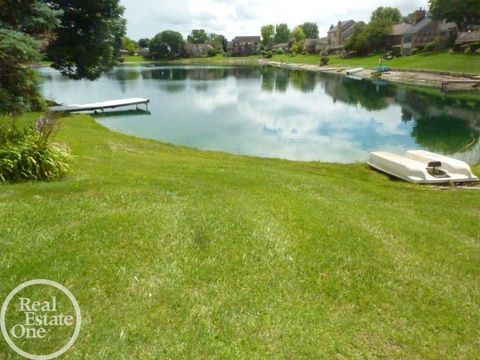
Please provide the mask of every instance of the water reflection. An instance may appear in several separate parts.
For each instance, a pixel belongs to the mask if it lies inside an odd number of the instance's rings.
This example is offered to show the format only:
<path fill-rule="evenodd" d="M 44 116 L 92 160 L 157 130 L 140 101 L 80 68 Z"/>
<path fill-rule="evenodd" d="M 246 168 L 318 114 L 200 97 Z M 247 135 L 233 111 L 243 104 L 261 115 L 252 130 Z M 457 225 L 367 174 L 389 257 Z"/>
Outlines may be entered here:
<path fill-rule="evenodd" d="M 473 98 L 453 98 L 399 86 L 317 73 L 265 67 L 182 67 L 160 66 L 149 68 L 125 66 L 117 69 L 95 82 L 82 81 L 76 82 L 62 78 L 56 71 L 43 69 L 45 95 L 53 94 L 57 101 L 68 103 L 79 103 L 126 97 L 145 97 L 151 99 L 150 109 L 153 115 L 123 112 L 116 112 L 115 116 L 103 115 L 98 117 L 99 122 L 111 128 L 128 133 L 203 149 L 228 151 L 235 153 L 292 159 L 348 162 L 365 160 L 369 152 L 382 149 L 399 152 L 414 148 L 420 148 L 452 155 L 472 161 L 479 161 L 480 100 Z"/>

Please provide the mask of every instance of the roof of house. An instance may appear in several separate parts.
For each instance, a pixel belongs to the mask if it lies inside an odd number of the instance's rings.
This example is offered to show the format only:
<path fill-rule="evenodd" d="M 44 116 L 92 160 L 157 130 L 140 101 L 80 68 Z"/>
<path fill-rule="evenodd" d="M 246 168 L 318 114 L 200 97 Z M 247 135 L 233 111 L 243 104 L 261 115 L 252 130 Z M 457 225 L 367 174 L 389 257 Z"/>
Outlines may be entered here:
<path fill-rule="evenodd" d="M 289 47 L 289 43 L 279 43 L 281 44 L 276 44 L 272 46 L 272 49 L 278 49 L 282 48 L 283 49 L 287 49 Z"/>
<path fill-rule="evenodd" d="M 391 35 L 395 36 L 398 35 L 403 35 L 409 31 L 411 29 L 412 25 L 407 23 L 402 23 L 400 24 L 394 25 L 393 28 Z"/>
<path fill-rule="evenodd" d="M 186 49 L 214 49 L 212 48 L 214 47 L 209 44 L 197 44 L 187 43 L 185 46 Z"/>
<path fill-rule="evenodd" d="M 473 31 L 469 32 L 465 32 L 459 33 L 457 40 L 456 39 L 456 44 L 465 44 L 475 42 L 480 42 L 480 31 Z"/>
<path fill-rule="evenodd" d="M 431 17 L 427 16 L 415 24 L 408 30 L 404 33 L 407 34 L 415 34 L 421 30 L 425 27 L 432 23 L 433 21 Z"/>
<path fill-rule="evenodd" d="M 306 39 L 305 42 L 305 46 L 325 45 L 328 45 L 328 39 L 326 38 L 318 38 L 314 39 Z"/>
<path fill-rule="evenodd" d="M 333 32 L 338 30 L 338 26 L 340 25 L 341 31 L 344 31 L 349 28 L 354 26 L 357 23 L 353 20 L 348 20 L 344 21 L 340 21 L 339 24 L 335 25 L 334 27 L 333 24 L 331 28 L 328 33 Z"/>
<path fill-rule="evenodd" d="M 237 36 L 231 41 L 234 42 L 240 42 L 253 43 L 257 43 L 261 42 L 261 37 L 259 36 Z"/>

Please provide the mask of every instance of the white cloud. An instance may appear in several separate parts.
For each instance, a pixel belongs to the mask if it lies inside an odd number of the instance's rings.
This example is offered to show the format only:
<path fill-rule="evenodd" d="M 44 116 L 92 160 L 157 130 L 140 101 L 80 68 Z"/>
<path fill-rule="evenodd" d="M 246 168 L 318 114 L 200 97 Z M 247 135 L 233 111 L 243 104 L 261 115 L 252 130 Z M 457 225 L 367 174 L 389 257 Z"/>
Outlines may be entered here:
<path fill-rule="evenodd" d="M 321 1 L 317 0 L 299 0 L 286 2 L 275 0 L 182 0 L 121 0 L 126 9 L 126 17 L 128 21 L 128 35 L 136 40 L 142 37 L 152 37 L 158 32 L 169 29 L 179 31 L 186 35 L 194 28 L 204 28 L 209 32 L 216 32 L 224 34 L 229 39 L 237 35 L 255 35 L 260 33 L 261 26 L 267 24 L 285 22 L 293 27 L 305 21 L 313 21 L 318 24 L 321 35 L 325 35 L 330 25 L 336 23 L 340 20 L 351 19 L 367 21 L 372 11 L 379 6 L 396 6 L 405 14 L 421 7 L 427 7 L 428 0 L 361 0 L 354 2 L 350 0 Z"/>

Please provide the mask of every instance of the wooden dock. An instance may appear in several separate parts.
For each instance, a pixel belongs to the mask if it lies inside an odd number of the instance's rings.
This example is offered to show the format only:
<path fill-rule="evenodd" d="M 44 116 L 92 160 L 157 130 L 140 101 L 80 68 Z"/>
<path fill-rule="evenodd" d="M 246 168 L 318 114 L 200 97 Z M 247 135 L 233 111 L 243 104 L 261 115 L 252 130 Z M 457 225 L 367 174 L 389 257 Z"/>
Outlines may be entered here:
<path fill-rule="evenodd" d="M 111 100 L 97 103 L 83 104 L 79 105 L 77 104 L 57 106 L 50 107 L 50 111 L 55 112 L 71 112 L 92 111 L 96 111 L 98 110 L 103 111 L 106 109 L 110 109 L 135 105 L 138 109 L 138 105 L 145 105 L 147 110 L 148 110 L 149 99 L 139 98 L 128 98 L 130 99 Z"/>

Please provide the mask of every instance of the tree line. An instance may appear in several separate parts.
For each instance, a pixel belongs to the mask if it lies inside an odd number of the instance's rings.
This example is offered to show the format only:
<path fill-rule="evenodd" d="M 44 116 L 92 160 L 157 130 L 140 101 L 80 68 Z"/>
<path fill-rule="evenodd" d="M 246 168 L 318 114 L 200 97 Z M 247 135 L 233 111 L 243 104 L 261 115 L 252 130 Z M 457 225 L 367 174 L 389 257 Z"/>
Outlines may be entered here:
<path fill-rule="evenodd" d="M 224 35 L 213 33 L 208 33 L 203 29 L 193 29 L 185 41 L 182 33 L 172 30 L 166 30 L 159 33 L 151 39 L 143 38 L 136 42 L 127 37 L 124 38 L 123 44 L 123 48 L 132 54 L 136 52 L 140 49 L 149 48 L 149 57 L 156 59 L 175 59 L 186 55 L 184 50 L 186 44 L 202 45 L 203 44 L 212 46 L 207 55 L 213 56 L 219 53 L 227 52 L 227 40 Z"/>

